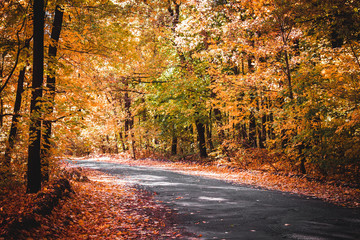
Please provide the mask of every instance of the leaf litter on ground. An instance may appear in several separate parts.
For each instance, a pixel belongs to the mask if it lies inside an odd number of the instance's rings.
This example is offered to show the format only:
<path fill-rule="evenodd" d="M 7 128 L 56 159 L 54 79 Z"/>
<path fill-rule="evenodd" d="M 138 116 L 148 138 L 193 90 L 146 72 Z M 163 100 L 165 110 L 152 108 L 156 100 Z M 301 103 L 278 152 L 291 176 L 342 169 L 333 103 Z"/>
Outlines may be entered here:
<path fill-rule="evenodd" d="M 120 179 L 94 170 L 83 170 L 90 181 L 84 182 L 71 181 L 72 186 L 74 193 L 68 198 L 61 199 L 59 205 L 55 207 L 51 214 L 38 217 L 39 227 L 28 229 L 24 228 L 18 229 L 15 239 L 124 239 L 184 239 L 197 239 L 195 235 L 188 233 L 176 225 L 176 212 L 155 200 L 153 194 L 146 191 L 128 185 Z M 6 212 L 14 214 L 16 210 L 25 211 L 26 207 L 31 205 L 31 195 L 25 194 L 24 189 L 19 189 L 21 193 L 10 191 L 7 199 L 13 202 L 7 202 L 5 195 L 1 199 L 2 206 L 1 209 L 4 217 Z M 22 201 L 12 201 L 15 197 Z M 4 234 L 6 230 L 3 228 L 0 233 Z"/>

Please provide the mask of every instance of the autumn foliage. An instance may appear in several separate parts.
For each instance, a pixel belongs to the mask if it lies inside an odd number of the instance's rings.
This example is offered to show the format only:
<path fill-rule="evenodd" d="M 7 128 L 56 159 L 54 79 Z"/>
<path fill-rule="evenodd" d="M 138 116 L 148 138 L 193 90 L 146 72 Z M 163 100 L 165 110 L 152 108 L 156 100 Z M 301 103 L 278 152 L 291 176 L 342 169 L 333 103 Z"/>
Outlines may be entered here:
<path fill-rule="evenodd" d="M 257 1 L 241 0 L 161 0 L 139 1 L 105 0 L 46 0 L 43 29 L 35 29 L 32 1 L 22 0 L 0 1 L 0 186 L 6 188 L 26 184 L 26 178 L 42 184 L 57 177 L 61 171 L 56 163 L 63 156 L 84 156 L 92 154 L 126 154 L 133 159 L 146 157 L 167 158 L 174 162 L 189 159 L 218 168 L 225 165 L 245 172 L 254 170 L 280 176 L 291 176 L 323 182 L 342 182 L 357 190 L 360 177 L 360 1 L 337 0 L 261 0 Z M 44 82 L 37 87 L 33 80 L 34 66 L 33 54 L 39 53 L 33 34 L 37 30 L 44 33 L 44 54 L 43 72 Z M 27 169 L 34 161 L 37 157 L 35 171 Z M 87 182 L 77 188 L 84 188 L 84 199 L 87 187 Z M 31 149 L 36 144 L 35 155 Z"/>

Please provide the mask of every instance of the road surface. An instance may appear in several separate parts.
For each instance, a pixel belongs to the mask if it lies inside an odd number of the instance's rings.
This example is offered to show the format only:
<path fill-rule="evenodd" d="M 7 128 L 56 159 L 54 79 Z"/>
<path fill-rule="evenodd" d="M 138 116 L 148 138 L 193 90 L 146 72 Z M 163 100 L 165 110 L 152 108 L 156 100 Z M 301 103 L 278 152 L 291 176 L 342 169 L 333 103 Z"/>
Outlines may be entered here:
<path fill-rule="evenodd" d="M 179 225 L 189 231 L 202 236 L 202 239 L 252 239 L 256 240 L 267 239 L 294 239 L 303 240 L 352 239 L 360 240 L 360 209 L 349 209 L 340 207 L 315 199 L 274 191 L 260 189 L 249 186 L 229 183 L 224 181 L 179 173 L 156 167 L 133 166 L 111 163 L 82 160 L 75 163 L 79 166 L 99 170 L 119 177 L 119 178 L 146 190 L 157 193 L 156 198 L 168 205 L 179 213 Z"/>

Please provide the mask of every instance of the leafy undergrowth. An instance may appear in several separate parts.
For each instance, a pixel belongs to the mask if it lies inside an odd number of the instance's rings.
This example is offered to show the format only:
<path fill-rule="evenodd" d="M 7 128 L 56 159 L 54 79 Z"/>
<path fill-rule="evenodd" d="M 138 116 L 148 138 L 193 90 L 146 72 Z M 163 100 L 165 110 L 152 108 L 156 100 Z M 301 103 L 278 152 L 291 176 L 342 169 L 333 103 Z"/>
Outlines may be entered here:
<path fill-rule="evenodd" d="M 105 156 L 93 157 L 92 160 L 120 163 L 132 165 L 158 166 L 173 170 L 180 171 L 189 174 L 196 175 L 225 180 L 234 183 L 245 184 L 272 190 L 277 190 L 302 195 L 313 198 L 317 198 L 339 205 L 351 208 L 356 208 L 360 207 L 360 189 L 343 185 L 340 185 L 335 182 L 321 182 L 309 179 L 304 176 L 292 175 L 282 175 L 274 173 L 261 171 L 236 169 L 210 162 L 203 164 L 195 162 L 190 162 L 178 161 L 174 162 L 166 160 L 156 160 L 149 158 L 134 160 L 122 155 L 117 155 L 113 156 Z"/>
<path fill-rule="evenodd" d="M 181 239 L 185 235 L 187 239 L 197 239 L 181 229 L 177 227 L 175 222 L 176 214 L 170 209 L 164 205 L 155 201 L 152 194 L 126 185 L 117 178 L 111 177 L 95 171 L 86 170 L 86 174 L 90 181 L 84 182 L 71 181 L 73 189 L 75 193 L 71 193 L 70 197 L 61 199 L 57 207 L 53 210 L 51 214 L 44 216 L 37 215 L 36 220 L 39 226 L 30 228 L 19 226 L 14 236 L 6 236 L 6 239 L 46 239 Z M 34 195 L 25 194 L 23 187 L 16 187 L 1 193 L 1 216 L 7 216 L 19 214 L 28 211 L 34 199 Z M 1 229 L 0 236 L 6 232 L 6 226 L 0 223 Z M 6 219 L 1 219 L 3 223 Z"/>

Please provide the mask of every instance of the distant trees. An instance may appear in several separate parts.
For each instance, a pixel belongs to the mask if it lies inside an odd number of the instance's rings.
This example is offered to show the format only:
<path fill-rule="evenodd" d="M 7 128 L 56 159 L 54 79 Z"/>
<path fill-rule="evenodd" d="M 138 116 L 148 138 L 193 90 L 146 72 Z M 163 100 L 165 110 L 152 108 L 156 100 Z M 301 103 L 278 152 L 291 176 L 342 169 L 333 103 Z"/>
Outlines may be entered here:
<path fill-rule="evenodd" d="M 358 140 L 359 122 L 357 118 L 358 106 L 354 82 L 358 81 L 359 64 L 358 31 L 353 26 L 359 25 L 359 5 L 354 2 L 313 1 L 279 1 L 275 0 L 270 2 L 230 1 L 222 3 L 207 1 L 184 2 L 181 6 L 180 17 L 175 26 L 171 28 L 178 67 L 169 67 L 160 78 L 164 82 L 151 89 L 159 97 L 147 99 L 149 104 L 155 100 L 161 129 L 168 127 L 168 133 L 161 135 L 168 144 L 168 151 L 175 152 L 174 143 L 184 150 L 187 144 L 196 143 L 190 138 L 184 141 L 179 137 L 174 142 L 174 136 L 186 136 L 183 129 L 189 129 L 191 134 L 207 131 L 207 135 L 197 134 L 207 152 L 215 145 L 214 155 L 218 157 L 225 156 L 243 166 L 250 163 L 238 154 L 249 148 L 266 149 L 272 160 L 267 164 L 276 169 L 287 168 L 304 173 L 315 172 L 327 175 L 358 169 Z M 204 128 L 198 124 L 204 123 Z M 348 68 L 343 65 L 346 61 Z M 203 137 L 211 139 L 206 141 Z M 193 148 L 186 150 L 192 152 Z"/>

